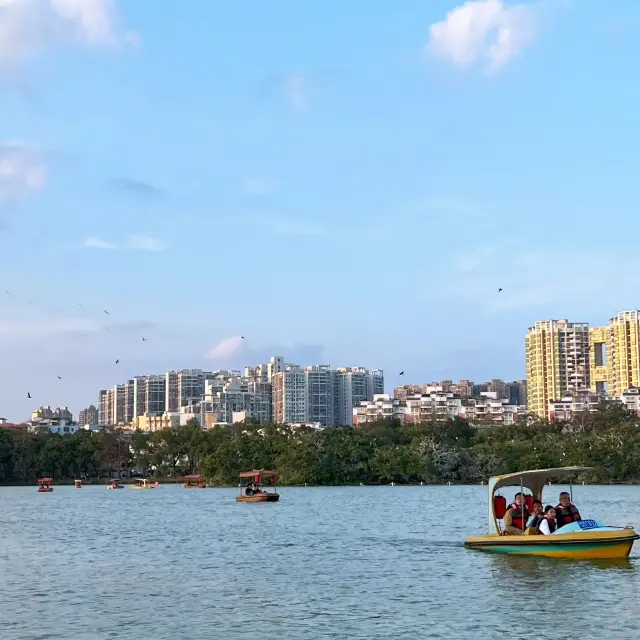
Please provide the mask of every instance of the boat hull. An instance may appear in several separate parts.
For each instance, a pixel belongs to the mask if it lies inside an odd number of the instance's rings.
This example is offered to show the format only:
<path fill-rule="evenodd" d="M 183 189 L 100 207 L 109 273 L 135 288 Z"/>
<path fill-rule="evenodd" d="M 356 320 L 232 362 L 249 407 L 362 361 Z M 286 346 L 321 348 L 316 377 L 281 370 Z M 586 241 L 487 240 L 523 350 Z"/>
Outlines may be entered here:
<path fill-rule="evenodd" d="M 186 485 L 185 483 L 184 488 L 187 489 L 205 489 L 206 487 L 206 485 Z"/>
<path fill-rule="evenodd" d="M 244 495 L 235 497 L 237 502 L 249 502 L 253 503 L 264 502 L 275 502 L 279 501 L 279 494 L 275 493 L 265 493 L 267 494 L 248 496 Z"/>
<path fill-rule="evenodd" d="M 537 556 L 554 558 L 590 560 L 595 559 L 619 559 L 628 557 L 634 542 L 639 536 L 633 529 L 622 529 L 624 530 L 559 534 L 549 536 L 513 535 L 506 536 L 490 535 L 471 537 L 465 541 L 465 546 L 469 548 L 494 553 Z"/>
<path fill-rule="evenodd" d="M 40 487 L 42 488 L 38 488 L 38 492 L 44 493 L 53 492 L 53 488 L 49 487 L 50 488 L 44 488 Z"/>

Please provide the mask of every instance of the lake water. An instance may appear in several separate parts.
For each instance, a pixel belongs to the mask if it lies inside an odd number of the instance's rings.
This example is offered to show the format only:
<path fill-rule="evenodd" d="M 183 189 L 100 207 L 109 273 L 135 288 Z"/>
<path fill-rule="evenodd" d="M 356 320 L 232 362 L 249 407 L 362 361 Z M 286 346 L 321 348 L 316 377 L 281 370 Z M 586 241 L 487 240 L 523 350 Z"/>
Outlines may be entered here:
<path fill-rule="evenodd" d="M 320 639 L 324 638 L 477 640 L 485 638 L 528 639 L 536 628 L 548 639 L 640 638 L 640 546 L 636 542 L 629 561 L 595 563 L 495 556 L 462 548 L 465 536 L 486 532 L 486 487 L 406 487 L 282 488 L 279 504 L 237 504 L 231 489 L 188 490 L 167 485 L 151 491 L 107 491 L 105 487 L 56 487 L 52 494 L 38 494 L 35 488 L 0 488 L 0 639 L 5 640 L 97 640 L 142 638 L 150 640 Z M 617 525 L 640 524 L 640 487 L 577 487 L 573 496 L 584 517 L 594 517 Z M 547 489 L 548 500 L 555 503 L 560 486 Z"/>

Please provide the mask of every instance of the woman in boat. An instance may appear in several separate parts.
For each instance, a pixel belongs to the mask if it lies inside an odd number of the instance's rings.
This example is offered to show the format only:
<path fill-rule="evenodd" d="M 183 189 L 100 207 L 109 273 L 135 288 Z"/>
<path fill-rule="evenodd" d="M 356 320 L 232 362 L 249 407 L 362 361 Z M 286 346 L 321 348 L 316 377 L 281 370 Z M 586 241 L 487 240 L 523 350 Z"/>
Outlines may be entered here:
<path fill-rule="evenodd" d="M 544 513 L 543 506 L 540 500 L 533 500 L 533 512 L 526 524 L 526 528 L 532 528 L 537 529 L 540 523 L 544 517 Z"/>
<path fill-rule="evenodd" d="M 537 528 L 537 533 L 544 535 L 549 535 L 555 532 L 557 527 L 556 520 L 556 512 L 554 507 L 550 505 L 547 505 L 544 510 L 544 516 L 539 524 Z"/>
<path fill-rule="evenodd" d="M 514 495 L 514 501 L 507 510 L 503 518 L 504 530 L 504 535 L 522 535 L 525 529 L 525 525 L 530 515 L 525 503 L 523 493 L 519 492 Z"/>

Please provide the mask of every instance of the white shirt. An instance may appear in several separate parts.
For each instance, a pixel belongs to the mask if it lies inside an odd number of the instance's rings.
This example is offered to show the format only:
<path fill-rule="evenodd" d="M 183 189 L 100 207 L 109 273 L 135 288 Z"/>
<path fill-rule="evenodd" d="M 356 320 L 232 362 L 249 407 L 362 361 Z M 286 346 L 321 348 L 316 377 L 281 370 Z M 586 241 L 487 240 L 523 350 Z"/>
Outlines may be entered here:
<path fill-rule="evenodd" d="M 549 524 L 547 519 L 543 519 L 539 526 L 539 530 L 541 534 L 547 535 L 551 535 L 551 532 L 549 528 Z"/>

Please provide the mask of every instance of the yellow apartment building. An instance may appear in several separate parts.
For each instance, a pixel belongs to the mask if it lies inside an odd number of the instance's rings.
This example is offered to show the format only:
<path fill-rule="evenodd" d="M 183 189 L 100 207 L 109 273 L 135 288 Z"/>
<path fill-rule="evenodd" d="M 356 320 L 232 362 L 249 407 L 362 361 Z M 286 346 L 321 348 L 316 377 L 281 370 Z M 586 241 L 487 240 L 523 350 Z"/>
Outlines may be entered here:
<path fill-rule="evenodd" d="M 574 323 L 564 319 L 539 321 L 529 328 L 525 341 L 525 349 L 527 384 L 527 407 L 529 411 L 541 417 L 547 417 L 550 401 L 563 397 L 567 392 L 588 389 L 590 385 L 589 346 L 589 323 Z"/>
<path fill-rule="evenodd" d="M 608 393 L 615 397 L 619 397 L 630 388 L 640 386 L 640 310 L 620 311 L 615 317 L 611 318 L 609 323 L 610 337 L 608 358 L 609 366 L 609 372 Z"/>

